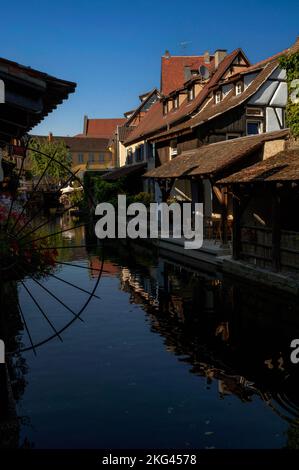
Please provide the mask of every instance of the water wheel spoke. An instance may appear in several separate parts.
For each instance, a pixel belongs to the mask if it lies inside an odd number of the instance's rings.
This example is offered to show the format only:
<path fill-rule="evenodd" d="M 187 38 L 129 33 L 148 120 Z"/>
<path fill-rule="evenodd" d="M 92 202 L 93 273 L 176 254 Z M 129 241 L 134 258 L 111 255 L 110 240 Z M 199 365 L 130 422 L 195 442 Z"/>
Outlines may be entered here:
<path fill-rule="evenodd" d="M 42 207 L 40 207 L 37 212 L 34 213 L 33 217 L 29 218 L 26 222 L 18 231 L 15 235 L 16 236 L 17 236 L 34 220 L 37 216 L 43 212 L 44 208 Z M 78 171 L 73 174 L 71 174 L 71 175 L 62 185 L 59 189 L 60 190 L 55 191 L 54 194 L 59 194 L 61 189 L 69 184 L 69 183 L 75 176 L 78 172 Z M 46 223 L 50 222 L 49 221 L 48 219 Z M 51 219 L 54 220 L 55 220 L 55 218 Z M 28 235 L 28 233 L 25 234 Z"/>
<path fill-rule="evenodd" d="M 29 276 L 30 278 L 44 290 L 60 304 L 71 313 L 73 314 L 71 315 L 77 316 L 75 312 L 58 297 L 47 288 L 41 283 L 36 279 L 31 276 Z M 84 320 L 79 317 L 77 318 L 82 322 L 84 322 Z"/>
<path fill-rule="evenodd" d="M 50 326 L 60 340 L 60 341 L 64 341 L 63 340 L 59 333 L 40 305 L 32 294 L 29 290 L 26 285 L 22 280 L 21 283 L 24 288 L 34 303 Z"/>

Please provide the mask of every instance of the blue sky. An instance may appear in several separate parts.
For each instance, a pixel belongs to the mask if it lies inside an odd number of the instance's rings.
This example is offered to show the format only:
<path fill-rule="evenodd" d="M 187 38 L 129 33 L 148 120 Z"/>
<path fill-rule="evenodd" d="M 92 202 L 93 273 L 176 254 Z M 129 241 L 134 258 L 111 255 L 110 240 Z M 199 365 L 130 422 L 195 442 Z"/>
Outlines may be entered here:
<path fill-rule="evenodd" d="M 132 1 L 69 0 L 33 1 L 16 0 L 1 3 L 0 56 L 10 59 L 77 83 L 77 91 L 34 130 L 41 135 L 50 131 L 57 135 L 73 135 L 81 131 L 84 113 L 91 117 L 119 117 L 126 111 L 135 107 L 138 102 L 138 95 L 160 84 L 160 57 L 167 48 L 174 55 L 189 55 L 200 54 L 209 49 L 211 53 L 218 48 L 233 49 L 241 46 L 250 60 L 254 63 L 291 45 L 299 34 L 299 2 L 292 0 L 279 1 L 275 0 L 227 1 L 214 0 L 210 2 L 195 0 L 184 1 L 172 0 Z M 183 48 L 181 42 L 189 43 Z"/>

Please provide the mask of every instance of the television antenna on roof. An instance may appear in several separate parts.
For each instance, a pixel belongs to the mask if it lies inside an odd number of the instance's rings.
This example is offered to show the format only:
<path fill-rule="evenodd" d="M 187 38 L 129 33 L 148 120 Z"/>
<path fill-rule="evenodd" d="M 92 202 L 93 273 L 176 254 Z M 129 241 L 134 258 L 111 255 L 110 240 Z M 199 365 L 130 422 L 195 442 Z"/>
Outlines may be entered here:
<path fill-rule="evenodd" d="M 183 41 L 179 43 L 179 44 L 182 50 L 183 48 L 183 50 L 187 49 L 187 48 L 191 43 L 192 45 L 192 41 Z"/>

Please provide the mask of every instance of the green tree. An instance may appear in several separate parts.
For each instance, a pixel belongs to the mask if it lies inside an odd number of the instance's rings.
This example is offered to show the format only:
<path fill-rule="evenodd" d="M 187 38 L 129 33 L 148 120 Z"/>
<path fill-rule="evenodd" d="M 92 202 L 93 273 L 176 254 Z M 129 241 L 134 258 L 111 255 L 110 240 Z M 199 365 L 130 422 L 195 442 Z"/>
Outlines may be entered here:
<path fill-rule="evenodd" d="M 299 105 L 298 101 L 299 97 L 299 52 L 292 53 L 294 54 L 284 56 L 280 58 L 280 66 L 286 70 L 289 96 L 288 102 L 286 110 L 286 121 L 291 130 L 292 134 L 294 138 L 299 138 Z"/>
<path fill-rule="evenodd" d="M 44 174 L 42 182 L 48 186 L 51 184 L 56 184 L 69 178 L 71 174 L 70 172 L 72 161 L 70 153 L 64 141 L 62 140 L 56 140 L 50 141 L 47 139 L 42 139 L 32 138 L 29 147 L 29 155 L 31 166 L 31 171 L 34 176 L 40 177 Z"/>

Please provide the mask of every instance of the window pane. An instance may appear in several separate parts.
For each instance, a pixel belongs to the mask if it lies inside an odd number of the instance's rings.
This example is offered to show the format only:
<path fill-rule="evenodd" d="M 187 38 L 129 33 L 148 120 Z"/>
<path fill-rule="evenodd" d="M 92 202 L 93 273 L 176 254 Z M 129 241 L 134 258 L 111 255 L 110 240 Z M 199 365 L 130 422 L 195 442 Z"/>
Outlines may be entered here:
<path fill-rule="evenodd" d="M 259 134 L 259 123 L 257 122 L 248 122 L 247 125 L 247 135 L 250 135 Z"/>

